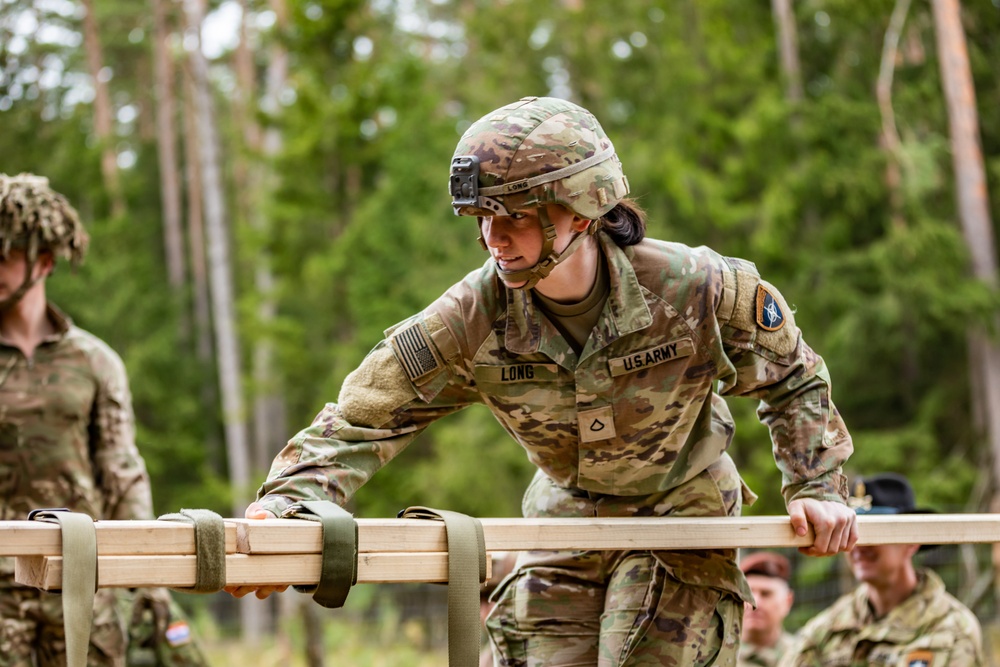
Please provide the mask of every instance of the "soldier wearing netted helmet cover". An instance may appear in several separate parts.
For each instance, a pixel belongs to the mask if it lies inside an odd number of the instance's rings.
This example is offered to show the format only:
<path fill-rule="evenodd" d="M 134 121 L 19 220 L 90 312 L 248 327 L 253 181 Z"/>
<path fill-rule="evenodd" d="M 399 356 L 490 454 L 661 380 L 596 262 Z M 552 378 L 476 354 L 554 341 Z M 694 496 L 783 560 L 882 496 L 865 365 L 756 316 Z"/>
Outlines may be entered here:
<path fill-rule="evenodd" d="M 247 517 L 283 516 L 298 501 L 330 498 L 342 504 L 370 477 L 434 421 L 473 403 L 486 405 L 539 469 L 522 502 L 527 517 L 731 516 L 753 498 L 726 452 L 733 435 L 733 420 L 720 394 L 760 399 L 759 418 L 770 427 L 792 524 L 800 534 L 816 531 L 810 554 L 827 555 L 850 549 L 858 538 L 854 513 L 844 504 L 848 489 L 840 467 L 852 451 L 851 437 L 831 400 L 829 375 L 821 358 L 806 345 L 781 294 L 746 261 L 726 258 L 711 250 L 645 238 L 645 214 L 628 197 L 629 185 L 612 143 L 592 113 L 563 99 L 525 98 L 484 115 L 463 134 L 452 160 L 449 188 L 456 214 L 476 217 L 487 261 L 420 313 L 386 330 L 385 338 L 346 379 L 337 402 L 327 404 L 310 427 L 296 435 L 276 459 Z M 515 571 L 498 589 L 488 625 L 497 664 L 507 666 L 712 664 L 735 665 L 743 606 L 752 597 L 733 550 L 659 551 L 522 552 Z"/>
<path fill-rule="evenodd" d="M 46 298 L 46 281 L 60 259 L 77 266 L 84 258 L 89 239 L 74 208 L 42 176 L 0 174 L 0 520 L 25 520 L 32 509 L 65 508 L 99 519 L 152 519 L 151 491 L 145 465 L 134 443 L 134 421 L 127 375 L 120 357 L 103 341 L 78 327 Z M 61 596 L 15 584 L 12 558 L 0 558 L 0 667 L 35 665 L 47 667 L 66 663 Z M 113 589 L 100 589 L 96 596 L 88 666 L 124 665 L 126 640 Z M 161 599 L 167 592 L 155 589 Z"/>

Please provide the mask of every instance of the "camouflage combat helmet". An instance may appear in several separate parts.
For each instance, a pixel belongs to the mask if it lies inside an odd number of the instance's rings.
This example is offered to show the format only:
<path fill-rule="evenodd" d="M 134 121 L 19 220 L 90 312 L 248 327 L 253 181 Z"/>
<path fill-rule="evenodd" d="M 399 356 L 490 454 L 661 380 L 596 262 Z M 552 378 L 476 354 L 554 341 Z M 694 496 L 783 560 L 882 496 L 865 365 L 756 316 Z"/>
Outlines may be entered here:
<path fill-rule="evenodd" d="M 30 259 L 36 259 L 39 251 L 47 250 L 77 265 L 81 262 L 85 254 L 89 239 L 76 211 L 63 196 L 50 188 L 47 178 L 23 173 L 16 176 L 0 175 L 0 257 L 6 257 L 11 249 L 20 249 L 25 251 Z"/>
<path fill-rule="evenodd" d="M 585 109 L 565 100 L 547 97 L 527 97 L 485 115 L 466 131 L 459 142 L 452 160 L 450 182 L 453 208 L 456 214 L 483 217 L 508 215 L 517 210 L 537 209 L 543 225 L 545 241 L 539 264 L 529 269 L 513 272 L 497 270 L 501 277 L 511 281 L 529 280 L 526 288 L 534 285 L 579 246 L 580 236 L 560 254 L 553 253 L 555 231 L 545 212 L 545 205 L 551 203 L 563 205 L 583 219 L 598 220 L 612 209 L 628 192 L 628 184 L 612 143 L 595 117 Z M 589 231 L 593 233 L 598 225 L 592 224 Z"/>
<path fill-rule="evenodd" d="M 89 240 L 76 211 L 62 195 L 52 190 L 46 178 L 24 173 L 12 176 L 0 173 L 0 259 L 6 258 L 13 249 L 22 250 L 26 253 L 25 281 L 15 293 L 0 304 L 0 309 L 16 303 L 34 283 L 30 278 L 40 252 L 49 251 L 56 257 L 64 258 L 75 266 L 83 260 Z"/>

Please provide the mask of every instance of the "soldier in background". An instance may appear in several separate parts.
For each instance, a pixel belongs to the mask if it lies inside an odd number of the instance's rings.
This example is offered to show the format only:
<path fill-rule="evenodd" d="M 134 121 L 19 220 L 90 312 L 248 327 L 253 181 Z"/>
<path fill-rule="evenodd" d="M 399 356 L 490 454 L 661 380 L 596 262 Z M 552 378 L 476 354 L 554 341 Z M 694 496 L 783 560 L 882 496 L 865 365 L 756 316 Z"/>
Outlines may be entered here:
<path fill-rule="evenodd" d="M 627 196 L 629 185 L 610 139 L 590 111 L 557 98 L 525 98 L 484 115 L 465 132 L 452 159 L 450 187 L 454 212 L 475 219 L 489 260 L 420 313 L 394 326 L 344 382 L 337 403 L 331 403 L 278 454 L 247 518 L 286 517 L 300 500 L 331 500 L 343 506 L 368 479 L 435 421 L 472 404 L 486 404 L 539 470 L 521 502 L 525 517 L 736 516 L 752 498 L 727 452 L 735 425 L 720 393 L 760 400 L 759 418 L 769 426 L 792 525 L 799 535 L 816 529 L 810 555 L 827 555 L 850 549 L 857 539 L 856 516 L 846 505 L 847 486 L 840 467 L 853 450 L 849 433 L 831 400 L 829 376 L 821 358 L 801 338 L 790 307 L 750 262 L 726 258 L 710 250 L 645 238 L 645 213 Z M 752 599 L 733 549 L 693 551 L 553 551 L 520 553 L 516 572 L 502 584 L 487 623 L 497 664 L 507 667 L 582 665 L 735 664 L 744 602 Z M 274 587 L 232 587 L 233 594 L 266 596 Z"/>
<path fill-rule="evenodd" d="M 930 547 L 913 544 L 857 546 L 847 557 L 854 576 L 860 583 L 856 590 L 841 597 L 830 607 L 809 621 L 798 634 L 796 644 L 780 663 L 784 667 L 803 667 L 817 665 L 899 665 L 905 667 L 970 667 L 984 665 L 981 628 L 974 614 L 946 591 L 941 578 L 930 569 L 914 567 L 913 558 L 918 551 Z M 913 489 L 904 476 L 886 473 L 857 480 L 851 501 L 859 514 L 909 514 L 930 512 L 916 507 Z"/>
<path fill-rule="evenodd" d="M 28 174 L 10 176 L 0 173 L 0 520 L 24 520 L 34 508 L 66 508 L 99 519 L 153 519 L 150 485 L 145 465 L 134 443 L 134 419 L 127 376 L 121 358 L 103 341 L 78 327 L 46 298 L 46 281 L 60 258 L 78 266 L 87 250 L 88 237 L 74 208 L 41 177 Z M 67 664 L 61 596 L 18 585 L 13 581 L 13 559 L 0 557 L 0 667 L 50 667 Z M 124 666 L 126 658 L 125 621 L 118 609 L 117 591 L 102 588 L 96 592 L 88 666 Z M 167 589 L 147 589 L 139 596 L 156 598 L 165 609 L 171 604 Z"/>
<path fill-rule="evenodd" d="M 184 611 L 172 596 L 159 594 L 163 589 L 137 589 L 134 598 L 126 598 L 122 612 L 128 627 L 127 667 L 204 667 L 208 663 L 195 637 Z"/>
<path fill-rule="evenodd" d="M 774 551 L 758 551 L 741 558 L 740 565 L 755 599 L 755 605 L 746 604 L 744 614 L 738 667 L 774 667 L 793 642 L 793 636 L 784 629 L 784 621 L 791 609 L 794 601 L 794 593 L 790 586 L 791 567 L 788 558 Z"/>

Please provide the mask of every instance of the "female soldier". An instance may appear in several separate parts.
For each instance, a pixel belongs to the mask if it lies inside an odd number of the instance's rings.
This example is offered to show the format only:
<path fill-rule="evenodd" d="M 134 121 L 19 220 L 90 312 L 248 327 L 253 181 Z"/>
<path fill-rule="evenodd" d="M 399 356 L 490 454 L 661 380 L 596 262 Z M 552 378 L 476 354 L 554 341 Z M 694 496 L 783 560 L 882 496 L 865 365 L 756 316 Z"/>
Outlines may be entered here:
<path fill-rule="evenodd" d="M 720 394 L 761 398 L 759 417 L 770 429 L 792 525 L 799 534 L 815 529 L 810 555 L 827 555 L 852 548 L 858 536 L 853 512 L 845 506 L 846 484 L 840 468 L 853 449 L 850 437 L 831 400 L 829 376 L 822 360 L 803 342 L 780 292 L 760 279 L 751 263 L 725 258 L 710 250 L 645 239 L 644 213 L 627 198 L 628 185 L 612 144 L 597 121 L 587 110 L 558 98 L 526 98 L 485 115 L 462 136 L 453 159 L 450 185 L 455 213 L 477 217 L 488 261 L 419 314 L 389 329 L 385 338 L 346 379 L 337 403 L 330 403 L 278 456 L 247 517 L 284 516 L 296 501 L 331 498 L 341 505 L 371 476 L 435 420 L 473 403 L 485 403 L 539 469 L 522 502 L 527 517 L 734 516 L 750 495 L 726 452 L 733 434 L 733 421 Z M 743 602 L 752 598 L 731 550 L 693 552 L 522 552 L 515 575 L 504 584 L 488 624 L 498 665 L 735 665 Z"/>

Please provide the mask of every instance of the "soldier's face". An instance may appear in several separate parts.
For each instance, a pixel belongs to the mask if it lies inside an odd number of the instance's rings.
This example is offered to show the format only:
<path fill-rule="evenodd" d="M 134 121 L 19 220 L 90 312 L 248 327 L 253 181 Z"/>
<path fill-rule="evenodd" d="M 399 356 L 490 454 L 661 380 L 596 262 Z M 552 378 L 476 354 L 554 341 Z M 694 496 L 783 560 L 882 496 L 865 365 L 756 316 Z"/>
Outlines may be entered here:
<path fill-rule="evenodd" d="M 482 236 L 493 258 L 504 271 L 517 271 L 531 268 L 540 261 L 544 241 L 542 228 L 537 209 L 524 209 L 505 216 L 492 216 L 483 218 L 481 228 Z M 545 208 L 550 220 L 555 227 L 557 234 L 553 249 L 560 253 L 572 241 L 574 220 L 578 220 L 571 211 L 559 205 L 550 204 Z M 504 282 L 508 287 L 515 288 L 523 286 L 527 281 L 512 283 Z"/>
<path fill-rule="evenodd" d="M 5 258 L 0 258 L 0 300 L 10 297 L 22 284 L 25 280 L 25 272 L 27 264 L 27 254 L 22 250 L 12 249 Z M 51 271 L 53 259 L 49 253 L 41 253 L 32 270 L 32 277 L 37 278 Z"/>
<path fill-rule="evenodd" d="M 846 554 L 856 579 L 879 588 L 891 588 L 894 582 L 899 580 L 919 547 L 915 545 L 888 544 L 884 545 L 858 546 Z"/>
<path fill-rule="evenodd" d="M 767 636 L 781 628 L 784 620 L 790 611 L 794 597 L 787 583 L 781 579 L 757 574 L 747 575 L 747 580 L 757 604 L 756 610 L 748 603 L 745 608 L 743 627 L 744 638 L 751 639 L 760 636 Z"/>

